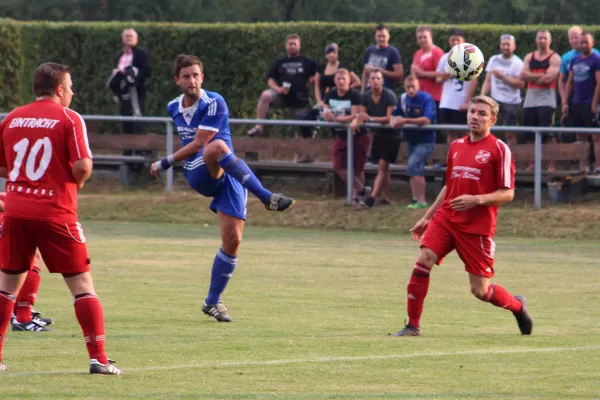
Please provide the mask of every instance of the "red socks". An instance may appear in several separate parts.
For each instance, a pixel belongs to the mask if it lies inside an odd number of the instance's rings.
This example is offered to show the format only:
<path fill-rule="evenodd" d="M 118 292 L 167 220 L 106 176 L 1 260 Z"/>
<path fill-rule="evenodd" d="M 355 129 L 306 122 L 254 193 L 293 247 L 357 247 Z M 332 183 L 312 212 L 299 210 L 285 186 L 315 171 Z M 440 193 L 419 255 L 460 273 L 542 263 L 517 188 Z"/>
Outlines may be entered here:
<path fill-rule="evenodd" d="M 14 305 L 14 296 L 13 296 L 6 292 L 0 291 L 0 362 L 2 359 L 2 349 L 4 341 L 11 318 Z"/>
<path fill-rule="evenodd" d="M 409 325 L 416 327 L 420 327 L 420 319 L 423 309 L 424 301 L 428 291 L 430 276 L 430 270 L 424 265 L 420 263 L 416 263 L 407 290 L 407 310 L 409 318 Z"/>
<path fill-rule="evenodd" d="M 75 297 L 75 313 L 84 335 L 86 345 L 90 358 L 98 360 L 101 364 L 106 364 L 108 360 L 105 350 L 105 338 L 103 312 L 101 304 L 97 296 L 89 294 L 83 294 Z"/>
<path fill-rule="evenodd" d="M 15 306 L 14 312 L 19 323 L 29 323 L 32 319 L 31 311 L 32 307 L 35 303 L 36 298 L 41 282 L 40 270 L 38 266 L 34 266 L 28 273 L 25 281 L 17 296 Z"/>
<path fill-rule="evenodd" d="M 501 286 L 496 284 L 491 284 L 489 287 L 484 301 L 489 302 L 494 305 L 511 311 L 514 313 L 521 311 L 522 307 L 522 303 Z"/>

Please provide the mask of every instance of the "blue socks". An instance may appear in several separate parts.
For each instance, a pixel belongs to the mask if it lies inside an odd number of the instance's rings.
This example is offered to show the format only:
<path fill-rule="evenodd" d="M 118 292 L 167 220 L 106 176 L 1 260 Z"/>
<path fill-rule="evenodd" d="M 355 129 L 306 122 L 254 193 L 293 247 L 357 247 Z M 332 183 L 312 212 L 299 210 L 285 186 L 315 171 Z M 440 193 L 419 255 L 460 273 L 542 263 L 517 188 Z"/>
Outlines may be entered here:
<path fill-rule="evenodd" d="M 268 204 L 270 200 L 272 193 L 264 188 L 259 180 L 243 160 L 239 159 L 231 151 L 224 154 L 218 159 L 218 164 L 230 175 L 239 182 L 254 195 L 264 204 Z"/>
<path fill-rule="evenodd" d="M 237 257 L 231 256 L 227 254 L 220 248 L 214 260 L 211 277 L 211 282 L 209 292 L 205 302 L 208 304 L 218 304 L 220 300 L 220 296 L 224 291 L 235 269 L 237 261 Z"/>

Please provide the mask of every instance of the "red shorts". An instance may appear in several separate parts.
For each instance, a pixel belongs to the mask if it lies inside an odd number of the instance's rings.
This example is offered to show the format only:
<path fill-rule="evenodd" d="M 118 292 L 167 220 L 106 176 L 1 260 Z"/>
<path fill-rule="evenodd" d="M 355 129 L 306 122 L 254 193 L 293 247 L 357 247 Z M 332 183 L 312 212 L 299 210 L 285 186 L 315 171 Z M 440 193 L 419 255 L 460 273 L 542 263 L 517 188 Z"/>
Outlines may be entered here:
<path fill-rule="evenodd" d="M 353 156 L 353 164 L 354 172 L 357 173 L 364 171 L 370 140 L 368 134 L 364 134 L 360 135 L 354 135 L 353 145 L 354 149 Z M 336 170 L 347 169 L 347 140 L 339 137 L 335 137 L 332 152 L 333 168 Z"/>
<path fill-rule="evenodd" d="M 79 222 L 62 222 L 29 220 L 15 217 L 5 216 L 3 222 L 0 235 L 0 269 L 11 272 L 23 272 L 30 269 L 37 247 L 50 273 L 75 274 L 90 271 L 90 262 L 86 245 L 86 240 Z"/>
<path fill-rule="evenodd" d="M 440 265 L 445 256 L 455 249 L 465 265 L 465 270 L 470 273 L 490 278 L 494 276 L 494 260 L 495 244 L 491 237 L 482 235 L 466 233 L 455 229 L 452 225 L 445 217 L 438 214 L 434 218 L 430 223 L 424 235 L 421 243 L 421 247 L 426 247 L 433 251 L 438 257 L 437 265 Z"/>

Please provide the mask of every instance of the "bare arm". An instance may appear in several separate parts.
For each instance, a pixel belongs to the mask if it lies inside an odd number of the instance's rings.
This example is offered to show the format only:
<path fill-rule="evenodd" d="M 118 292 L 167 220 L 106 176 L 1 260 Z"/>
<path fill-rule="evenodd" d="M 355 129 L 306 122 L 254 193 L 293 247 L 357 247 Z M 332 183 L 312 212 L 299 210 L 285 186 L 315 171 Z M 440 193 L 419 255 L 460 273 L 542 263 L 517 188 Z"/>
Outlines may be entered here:
<path fill-rule="evenodd" d="M 424 219 L 431 220 L 436 212 L 440 208 L 444 201 L 446 196 L 447 188 L 448 187 L 444 186 L 438 195 L 436 199 L 432 205 L 429 208 L 425 214 L 423 218 Z"/>
<path fill-rule="evenodd" d="M 558 79 L 560 72 L 560 66 L 561 60 L 559 54 L 554 54 L 550 60 L 550 64 L 545 74 L 541 78 L 536 81 L 536 83 L 541 84 L 549 84 L 556 81 Z"/>
<path fill-rule="evenodd" d="M 334 122 L 343 123 L 348 123 L 352 121 L 358 113 L 360 110 L 361 106 L 359 105 L 355 105 L 351 106 L 351 115 L 339 116 L 334 119 Z"/>
<path fill-rule="evenodd" d="M 561 99 L 561 103 L 568 103 L 569 97 L 566 93 L 567 82 L 568 78 L 568 74 L 565 74 L 561 72 L 559 76 L 558 87 L 559 94 Z"/>
<path fill-rule="evenodd" d="M 317 102 L 317 103 L 321 103 L 322 101 L 320 86 L 320 74 L 317 72 L 315 75 L 315 98 Z"/>
<path fill-rule="evenodd" d="M 526 56 L 524 60 L 524 64 L 520 75 L 520 79 L 526 82 L 532 82 L 537 80 L 541 78 L 544 74 L 540 73 L 532 73 L 529 67 L 530 60 L 531 60 L 532 55 L 531 53 Z"/>
<path fill-rule="evenodd" d="M 367 71 L 364 67 L 363 69 L 361 83 L 361 93 L 364 93 L 365 89 L 365 87 Z"/>
<path fill-rule="evenodd" d="M 374 123 L 387 124 L 389 123 L 392 116 L 393 111 L 395 108 L 395 106 L 388 106 L 386 110 L 386 116 L 380 117 L 372 117 L 372 122 Z"/>
<path fill-rule="evenodd" d="M 475 80 L 472 80 L 468 90 L 467 95 L 465 99 L 465 102 L 468 106 L 468 104 L 475 93 L 477 88 L 477 79 L 473 79 Z"/>
<path fill-rule="evenodd" d="M 403 68 L 403 64 L 399 63 L 401 64 L 394 64 L 393 67 L 393 71 L 389 71 L 385 69 L 381 68 L 379 69 L 384 77 L 389 79 L 398 80 L 402 80 L 404 75 Z"/>
<path fill-rule="evenodd" d="M 598 102 L 600 101 L 600 70 L 596 70 L 595 73 L 596 84 L 594 92 L 594 94 L 591 107 L 591 111 L 595 114 L 596 114 Z"/>
<path fill-rule="evenodd" d="M 84 158 L 74 162 L 71 168 L 72 174 L 77 184 L 81 188 L 85 182 L 90 176 L 92 172 L 93 166 L 93 161 L 89 158 Z"/>
<path fill-rule="evenodd" d="M 362 84 L 361 80 L 355 72 L 350 72 L 351 79 L 350 82 L 350 88 L 355 88 L 362 87 Z"/>
<path fill-rule="evenodd" d="M 276 81 L 272 78 L 269 78 L 267 83 L 268 83 L 269 88 L 270 88 L 276 92 L 278 93 L 282 93 L 283 88 L 278 85 Z"/>
<path fill-rule="evenodd" d="M 566 83 L 565 86 L 564 97 L 561 98 L 563 106 L 568 105 L 568 101 L 573 89 L 574 76 L 574 72 L 570 72 Z M 563 112 L 564 114 L 564 109 Z"/>
<path fill-rule="evenodd" d="M 502 74 L 498 76 L 498 77 L 505 82 L 510 86 L 514 88 L 522 89 L 524 87 L 524 83 L 523 80 L 518 77 L 513 77 L 503 74 Z"/>
<path fill-rule="evenodd" d="M 491 206 L 498 205 L 512 201 L 514 197 L 514 189 L 502 188 L 492 193 L 475 196 L 477 197 L 478 205 L 483 206 Z"/>
<path fill-rule="evenodd" d="M 486 71 L 486 76 L 483 84 L 481 90 L 480 94 L 483 95 L 488 95 L 489 92 L 490 94 L 491 87 L 491 83 L 492 71 L 488 71 L 487 73 Z"/>
<path fill-rule="evenodd" d="M 430 125 L 431 123 L 430 119 L 424 116 L 423 117 L 413 118 L 402 118 L 404 124 L 409 124 L 422 126 L 426 125 Z"/>

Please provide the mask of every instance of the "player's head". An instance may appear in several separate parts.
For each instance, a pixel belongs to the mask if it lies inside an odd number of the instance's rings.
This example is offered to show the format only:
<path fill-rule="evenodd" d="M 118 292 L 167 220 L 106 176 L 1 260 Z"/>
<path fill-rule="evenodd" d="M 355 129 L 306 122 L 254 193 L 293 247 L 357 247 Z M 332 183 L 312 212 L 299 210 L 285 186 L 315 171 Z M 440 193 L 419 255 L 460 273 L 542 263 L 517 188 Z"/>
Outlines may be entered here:
<path fill-rule="evenodd" d="M 122 40 L 125 47 L 131 48 L 137 46 L 138 40 L 138 35 L 137 33 L 134 29 L 131 28 L 123 30 L 122 35 Z"/>
<path fill-rule="evenodd" d="M 583 54 L 587 56 L 587 55 L 591 54 L 593 48 L 595 43 L 595 41 L 592 33 L 588 31 L 584 31 L 580 36 L 580 45 L 579 49 L 581 50 Z"/>
<path fill-rule="evenodd" d="M 294 57 L 299 55 L 301 47 L 301 43 L 300 36 L 297 34 L 293 33 L 286 36 L 286 41 L 285 46 L 288 57 Z"/>
<path fill-rule="evenodd" d="M 422 49 L 427 49 L 433 47 L 432 34 L 432 30 L 429 26 L 424 25 L 417 27 L 416 34 L 416 38 L 419 45 Z"/>
<path fill-rule="evenodd" d="M 65 107 L 69 107 L 73 96 L 71 75 L 69 66 L 48 62 L 37 67 L 33 74 L 33 90 L 36 98 L 46 97 Z"/>
<path fill-rule="evenodd" d="M 500 37 L 500 49 L 503 56 L 507 58 L 512 57 L 516 48 L 516 44 L 514 36 L 510 34 L 502 34 Z"/>
<path fill-rule="evenodd" d="M 571 47 L 571 48 L 575 49 L 579 49 L 580 43 L 580 36 L 582 33 L 582 28 L 579 26 L 572 26 L 572 27 L 568 29 L 568 40 Z"/>
<path fill-rule="evenodd" d="M 550 47 L 552 41 L 551 34 L 547 29 L 542 29 L 537 31 L 535 42 L 536 40 L 536 46 L 539 51 L 547 51 Z"/>
<path fill-rule="evenodd" d="M 336 87 L 339 93 L 339 91 L 347 92 L 349 90 L 350 80 L 350 75 L 349 71 L 345 68 L 339 68 L 336 72 L 334 78 Z"/>
<path fill-rule="evenodd" d="M 490 97 L 481 95 L 472 98 L 469 104 L 467 117 L 470 133 L 477 135 L 477 136 L 484 135 L 490 132 L 491 127 L 496 123 L 499 110 L 499 107 L 496 101 Z"/>
<path fill-rule="evenodd" d="M 388 30 L 385 24 L 381 23 L 376 27 L 375 40 L 376 38 L 377 47 L 379 48 L 383 48 L 387 47 L 389 43 L 390 35 Z"/>
<path fill-rule="evenodd" d="M 455 45 L 460 44 L 465 42 L 465 36 L 466 38 L 465 32 L 460 29 L 456 28 L 454 28 L 450 30 L 449 38 L 449 42 L 450 48 L 453 48 Z"/>
<path fill-rule="evenodd" d="M 420 88 L 419 80 L 416 76 L 411 74 L 407 76 L 404 80 L 404 89 L 408 96 L 408 97 L 413 98 L 415 97 Z"/>
<path fill-rule="evenodd" d="M 185 95 L 196 99 L 200 97 L 202 82 L 203 84 L 203 65 L 199 59 L 199 58 L 193 55 L 181 54 L 176 57 L 174 64 L 174 77 L 175 81 Z"/>
<path fill-rule="evenodd" d="M 381 71 L 377 70 L 374 70 L 370 72 L 368 80 L 369 84 L 370 87 L 375 90 L 381 90 L 383 86 L 383 76 Z"/>

